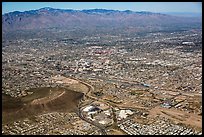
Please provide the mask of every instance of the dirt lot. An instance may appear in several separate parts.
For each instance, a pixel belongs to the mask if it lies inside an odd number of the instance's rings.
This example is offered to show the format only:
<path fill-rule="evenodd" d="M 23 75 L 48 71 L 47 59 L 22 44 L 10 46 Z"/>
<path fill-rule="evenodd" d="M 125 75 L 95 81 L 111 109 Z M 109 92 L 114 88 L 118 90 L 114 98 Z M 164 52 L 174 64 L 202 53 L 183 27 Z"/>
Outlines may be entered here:
<path fill-rule="evenodd" d="M 113 129 L 110 130 L 110 132 L 109 130 L 107 134 L 110 135 L 127 135 L 127 134 L 119 130 Z"/>
<path fill-rule="evenodd" d="M 161 115 L 168 118 L 177 123 L 182 123 L 189 126 L 197 128 L 202 128 L 202 116 L 196 114 L 190 113 L 189 113 L 175 109 L 176 108 L 171 108 L 171 109 L 159 107 L 154 107 L 156 108 L 151 109 L 149 113 L 149 117 L 155 117 L 157 115 Z"/>

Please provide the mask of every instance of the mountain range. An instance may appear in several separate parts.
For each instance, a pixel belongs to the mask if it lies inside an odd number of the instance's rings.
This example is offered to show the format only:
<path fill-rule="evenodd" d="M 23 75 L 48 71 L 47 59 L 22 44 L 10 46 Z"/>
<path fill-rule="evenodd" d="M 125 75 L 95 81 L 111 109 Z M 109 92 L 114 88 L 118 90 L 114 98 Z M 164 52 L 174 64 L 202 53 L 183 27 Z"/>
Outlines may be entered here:
<path fill-rule="evenodd" d="M 22 12 L 17 11 L 8 13 L 2 15 L 2 27 L 3 33 L 16 31 L 23 30 L 35 30 L 53 28 L 60 28 L 69 30 L 70 29 L 76 28 L 80 29 L 81 28 L 89 30 L 89 29 L 94 30 L 98 30 L 102 29 L 107 30 L 115 30 L 120 29 L 128 31 L 133 31 L 135 32 L 147 30 L 150 31 L 161 31 L 167 29 L 171 29 L 176 30 L 194 28 L 201 28 L 202 20 L 201 18 L 185 17 L 178 17 L 165 14 L 148 12 L 144 11 L 136 12 L 128 10 L 122 11 L 117 10 L 99 9 L 74 10 L 70 9 L 56 9 L 48 7 L 39 9 Z"/>

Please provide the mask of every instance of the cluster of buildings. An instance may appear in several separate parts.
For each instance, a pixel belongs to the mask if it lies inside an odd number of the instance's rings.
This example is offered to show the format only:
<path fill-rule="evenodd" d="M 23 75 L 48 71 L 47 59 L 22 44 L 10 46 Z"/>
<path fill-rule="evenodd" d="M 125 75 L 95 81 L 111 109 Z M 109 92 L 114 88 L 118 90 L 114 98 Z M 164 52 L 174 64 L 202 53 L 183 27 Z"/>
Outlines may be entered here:
<path fill-rule="evenodd" d="M 198 132 L 194 131 L 190 128 L 185 127 L 178 125 L 176 125 L 168 121 L 163 118 L 164 120 L 159 120 L 153 123 L 148 125 L 146 124 L 142 124 L 135 122 L 131 120 L 128 120 L 120 124 L 119 125 L 120 128 L 129 135 L 189 135 L 202 134 L 202 131 Z"/>
<path fill-rule="evenodd" d="M 179 134 L 203 134 L 192 129 L 159 120 L 158 123 L 147 125 L 129 121 L 129 116 L 139 115 L 135 109 L 140 108 L 145 110 L 149 110 L 157 106 L 169 109 L 174 108 L 187 113 L 202 114 L 202 40 L 202 32 L 185 32 L 166 33 L 162 34 L 160 33 L 150 34 L 144 37 L 139 37 L 128 35 L 113 36 L 109 35 L 100 35 L 95 37 L 73 38 L 71 42 L 64 37 L 48 41 L 42 38 L 25 40 L 11 40 L 13 41 L 4 40 L 2 44 L 2 93 L 7 94 L 13 97 L 21 97 L 31 94 L 28 89 L 39 87 L 55 87 L 66 83 L 66 78 L 70 76 L 90 84 L 95 88 L 91 95 L 107 103 L 117 105 L 120 109 L 114 112 L 119 123 L 118 125 L 125 133 L 134 135 L 141 134 Z M 86 126 L 83 126 L 82 121 L 76 114 L 74 117 L 58 113 L 53 115 L 47 114 L 37 122 L 31 122 L 28 124 L 23 120 L 19 122 L 8 125 L 3 124 L 2 133 L 7 134 L 101 134 L 100 129 L 89 122 L 84 121 Z M 83 116 L 87 119 L 104 127 L 109 126 L 115 123 L 113 113 L 111 106 L 91 105 L 91 103 L 81 107 Z M 75 123 L 78 121 L 75 125 L 70 123 Z M 72 131 L 72 127 L 75 127 Z"/>

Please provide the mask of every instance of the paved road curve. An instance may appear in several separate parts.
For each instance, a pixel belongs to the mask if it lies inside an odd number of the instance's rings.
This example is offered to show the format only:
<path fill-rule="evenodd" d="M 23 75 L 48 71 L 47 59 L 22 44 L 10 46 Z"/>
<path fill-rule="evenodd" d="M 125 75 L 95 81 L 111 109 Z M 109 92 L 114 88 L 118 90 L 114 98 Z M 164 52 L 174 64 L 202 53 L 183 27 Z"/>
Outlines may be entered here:
<path fill-rule="evenodd" d="M 101 130 L 102 135 L 107 135 L 107 134 L 104 127 L 103 127 L 99 124 L 94 122 L 89 119 L 88 119 L 85 117 L 83 115 L 79 107 L 77 114 L 81 119 L 91 124 L 92 125 L 96 126 L 97 127 Z"/>

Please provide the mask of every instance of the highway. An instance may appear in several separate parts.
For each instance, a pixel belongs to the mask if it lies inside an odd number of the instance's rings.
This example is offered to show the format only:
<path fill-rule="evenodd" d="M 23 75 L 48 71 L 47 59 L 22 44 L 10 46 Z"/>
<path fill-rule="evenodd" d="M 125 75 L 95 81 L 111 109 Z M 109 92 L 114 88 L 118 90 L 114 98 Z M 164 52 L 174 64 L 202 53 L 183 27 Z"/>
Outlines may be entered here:
<path fill-rule="evenodd" d="M 106 127 L 104 127 L 98 123 L 96 123 L 89 119 L 83 116 L 83 113 L 81 111 L 80 104 L 78 104 L 78 111 L 76 112 L 79 117 L 83 120 L 91 124 L 92 125 L 93 125 L 99 128 L 101 132 L 102 135 L 107 135 L 105 128 Z M 93 97 L 90 95 L 88 94 L 92 93 L 90 92 L 94 90 L 93 86 L 89 85 L 89 84 L 82 81 L 78 80 L 80 83 L 86 85 L 88 88 L 88 90 L 85 94 L 84 92 L 84 96 L 88 97 L 89 98 L 95 100 L 99 100 L 97 98 Z M 75 80 L 77 80 L 76 78 Z"/>
<path fill-rule="evenodd" d="M 104 103 L 108 105 L 113 111 L 113 107 L 118 106 L 122 107 L 124 109 L 135 109 L 135 107 L 129 106 L 123 106 L 117 105 L 106 100 L 100 99 L 96 97 L 91 96 L 90 92 L 94 91 L 94 87 L 91 85 L 85 82 L 78 80 L 80 83 L 85 85 L 89 88 L 88 89 L 86 93 L 84 93 L 84 96 L 91 99 L 92 100 L 99 101 Z M 102 135 L 107 135 L 105 127 L 98 123 L 94 122 L 90 119 L 86 118 L 81 111 L 80 105 L 78 103 L 78 108 L 77 115 L 83 120 L 99 128 L 101 132 Z M 97 78 L 99 79 L 111 82 L 121 83 L 125 83 L 137 85 L 143 85 L 137 81 L 130 81 L 124 80 L 110 79 L 108 80 L 104 78 Z M 133 115 L 119 122 L 120 123 L 127 120 L 128 119 L 130 119 L 136 115 L 137 114 L 133 114 Z M 137 109 L 147 110 L 147 108 L 143 107 L 138 107 Z M 116 118 L 115 116 L 114 122 L 116 125 L 117 127 L 117 123 L 118 123 Z M 154 105 L 154 107 L 164 102 L 163 100 L 162 102 L 160 102 Z M 150 92 L 153 96 L 154 94 Z M 179 94 L 175 96 L 181 95 Z M 175 97 L 174 95 L 173 99 Z M 77 80 L 76 78 L 75 80 Z M 152 86 L 151 88 L 153 88 Z M 163 90 L 165 90 L 164 88 Z M 172 99 L 171 97 L 170 99 Z"/>
<path fill-rule="evenodd" d="M 102 134 L 103 135 L 107 135 L 105 128 L 106 127 L 101 126 L 100 124 L 96 123 L 85 117 L 83 115 L 79 107 L 77 114 L 81 119 L 91 124 L 92 125 L 93 125 L 99 128 Z"/>

